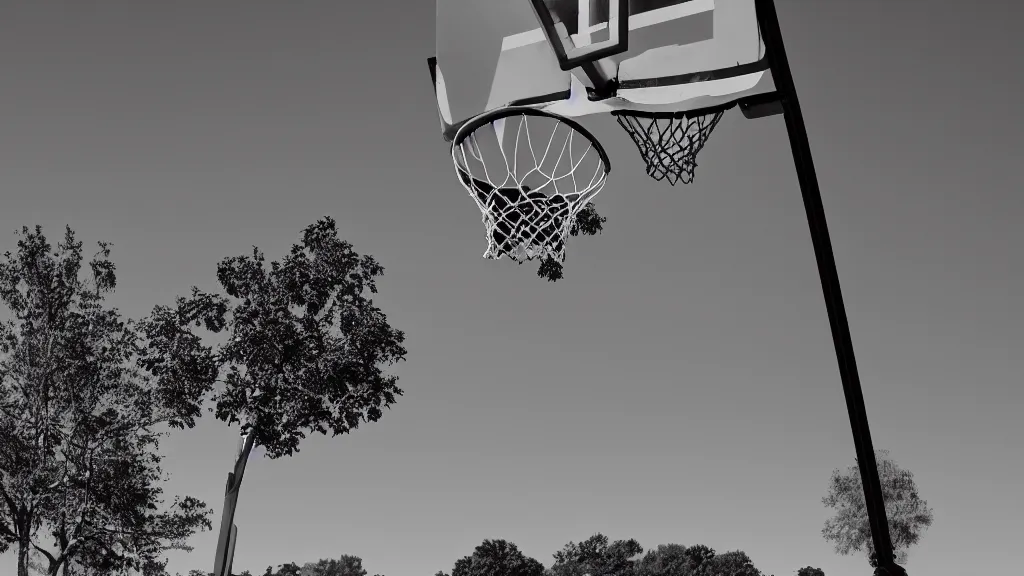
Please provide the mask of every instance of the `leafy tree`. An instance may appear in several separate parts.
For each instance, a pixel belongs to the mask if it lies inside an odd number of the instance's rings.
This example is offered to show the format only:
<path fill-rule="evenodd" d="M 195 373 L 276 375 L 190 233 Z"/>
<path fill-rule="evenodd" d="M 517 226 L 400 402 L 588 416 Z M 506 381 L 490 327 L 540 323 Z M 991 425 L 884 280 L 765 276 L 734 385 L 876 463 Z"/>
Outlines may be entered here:
<path fill-rule="evenodd" d="M 525 556 L 515 544 L 500 540 L 484 540 L 482 544 L 476 547 L 473 554 L 456 561 L 450 576 L 543 576 L 545 570 L 542 564 L 535 559 Z M 449 576 L 442 571 L 439 571 L 435 576 Z"/>
<path fill-rule="evenodd" d="M 718 554 L 712 549 L 703 545 L 687 547 L 677 544 L 659 545 L 657 549 L 649 551 L 635 566 L 635 573 L 639 576 L 762 576 L 760 571 L 754 567 L 749 557 L 743 551 L 735 551 Z"/>
<path fill-rule="evenodd" d="M 716 556 L 715 550 L 705 545 L 697 544 L 687 548 L 685 554 L 691 561 L 695 571 L 700 572 L 707 566 L 709 566 L 711 562 Z"/>
<path fill-rule="evenodd" d="M 255 246 L 251 255 L 226 258 L 217 266 L 217 277 L 224 294 L 206 294 L 194 288 L 190 299 L 179 299 L 176 309 L 162 310 L 167 317 L 186 315 L 199 321 L 214 333 L 227 332 L 228 340 L 215 349 L 223 386 L 212 394 L 215 417 L 230 424 L 240 423 L 241 441 L 233 472 L 229 476 L 225 510 L 218 545 L 218 563 L 222 563 L 246 462 L 255 444 L 264 447 L 269 458 L 274 459 L 298 453 L 300 440 L 309 432 L 344 434 L 356 429 L 360 422 L 376 422 L 402 392 L 395 376 L 385 374 L 381 368 L 405 358 L 404 334 L 390 326 L 384 313 L 367 296 L 376 292 L 375 280 L 384 270 L 371 256 L 359 256 L 348 243 L 338 239 L 335 221 L 327 217 L 304 229 L 300 240 L 283 259 L 266 266 L 263 253 Z M 214 387 L 198 386 L 182 391 L 181 406 L 197 407 Z"/>
<path fill-rule="evenodd" d="M 600 233 L 607 218 L 599 215 L 593 203 L 587 203 L 580 211 L 570 229 L 570 235 L 574 237 L 580 234 L 595 235 Z M 563 264 L 549 255 L 541 263 L 536 274 L 553 282 L 563 278 Z"/>
<path fill-rule="evenodd" d="M 99 456 L 109 458 L 109 464 L 91 477 L 96 486 L 96 521 L 89 527 L 98 537 L 87 540 L 69 564 L 68 576 L 99 574 L 110 575 L 129 573 L 145 576 L 166 576 L 167 559 L 162 559 L 163 552 L 172 549 L 192 551 L 186 540 L 194 531 L 193 526 L 201 524 L 209 529 L 210 524 L 205 504 L 190 498 L 176 499 L 171 508 L 174 514 L 156 512 L 151 502 L 161 501 L 162 490 L 157 484 L 160 479 L 160 457 L 151 438 L 140 437 L 135 446 L 117 441 Z M 66 541 L 57 533 L 58 545 L 61 550 L 66 549 Z"/>
<path fill-rule="evenodd" d="M 701 576 L 762 576 L 762 573 L 755 567 L 747 554 L 741 551 L 732 551 L 716 555 L 706 562 L 700 569 Z"/>
<path fill-rule="evenodd" d="M 897 465 L 886 450 L 876 450 L 876 459 L 891 539 L 897 563 L 902 564 L 906 562 L 908 548 L 918 542 L 921 535 L 933 522 L 933 511 L 920 496 L 912 474 Z M 835 470 L 831 477 L 827 494 L 822 500 L 825 506 L 835 511 L 835 515 L 827 520 L 822 531 L 824 538 L 833 544 L 836 552 L 845 555 L 861 551 L 867 554 L 870 565 L 877 566 L 859 469 L 856 463 L 844 471 Z"/>
<path fill-rule="evenodd" d="M 826 576 L 823 570 L 819 568 L 816 568 L 809 566 L 802 568 L 798 570 L 796 576 Z"/>
<path fill-rule="evenodd" d="M 677 544 L 663 544 L 654 549 L 648 551 L 637 563 L 635 567 L 636 573 L 643 576 L 691 576 L 694 572 L 692 561 L 686 554 L 687 547 Z"/>
<path fill-rule="evenodd" d="M 6 252 L 0 266 L 0 299 L 8 316 L 0 325 L 0 552 L 15 544 L 18 551 L 18 576 L 28 576 L 30 550 L 43 555 L 46 573 L 55 576 L 63 565 L 102 562 L 108 568 L 129 565 L 154 574 L 159 550 L 183 545 L 185 538 L 209 525 L 204 504 L 192 498 L 177 501 L 171 510 L 160 513 L 160 457 L 155 453 L 160 435 L 153 431 L 157 426 L 192 427 L 198 408 L 178 398 L 183 391 L 211 386 L 217 373 L 211 351 L 181 327 L 189 324 L 155 317 L 136 322 L 123 320 L 116 308 L 106 307 L 104 300 L 116 287 L 116 275 L 108 244 L 100 243 L 100 250 L 88 263 L 89 276 L 82 278 L 83 248 L 69 227 L 55 250 L 38 227 L 22 229 L 16 254 Z M 40 532 L 44 526 L 58 548 L 55 554 L 41 547 Z"/>
<path fill-rule="evenodd" d="M 368 573 L 363 569 L 361 557 L 348 555 L 343 555 L 338 559 L 322 559 L 316 562 L 309 562 L 302 566 L 294 563 L 288 563 L 277 566 L 279 570 L 275 571 L 273 566 L 268 566 L 262 576 L 364 576 Z M 188 576 L 212 576 L 212 573 L 195 570 L 190 572 Z M 381 576 L 379 573 L 373 576 Z"/>
<path fill-rule="evenodd" d="M 617 576 L 630 573 L 634 564 L 629 560 L 644 550 L 636 540 L 619 540 L 610 544 L 607 537 L 599 533 L 578 544 L 570 542 L 561 550 L 554 554 L 555 563 L 551 570 L 555 576 Z"/>
<path fill-rule="evenodd" d="M 700 544 L 689 547 L 677 544 L 664 544 L 649 552 L 638 561 L 635 567 L 635 571 L 638 575 L 647 576 L 697 576 L 702 574 L 702 570 L 715 555 L 715 550 Z"/>
<path fill-rule="evenodd" d="M 311 562 L 304 565 L 300 571 L 300 576 L 366 576 L 367 572 L 362 566 L 362 559 L 356 556 L 347 555 L 343 555 L 338 559 L 322 559 L 317 562 Z"/>
<path fill-rule="evenodd" d="M 301 572 L 301 567 L 294 563 L 287 563 L 279 566 L 279 570 L 273 576 L 300 576 Z M 267 574 L 270 574 L 271 567 L 268 567 Z"/>

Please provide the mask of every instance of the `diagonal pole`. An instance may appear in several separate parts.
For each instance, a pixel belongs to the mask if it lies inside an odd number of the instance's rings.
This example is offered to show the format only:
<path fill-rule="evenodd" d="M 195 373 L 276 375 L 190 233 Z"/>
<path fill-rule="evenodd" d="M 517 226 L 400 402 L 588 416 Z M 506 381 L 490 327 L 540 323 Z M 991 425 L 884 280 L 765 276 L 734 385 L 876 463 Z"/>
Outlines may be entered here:
<path fill-rule="evenodd" d="M 873 543 L 877 558 L 876 576 L 905 576 L 906 572 L 894 561 L 893 550 L 857 366 L 831 242 L 809 143 L 773 0 L 755 0 L 758 20 L 776 88 L 779 93 L 806 213 L 826 305 L 848 410 L 863 487 Z"/>
<path fill-rule="evenodd" d="M 232 572 L 234 554 L 237 541 L 237 525 L 232 524 L 230 534 L 230 538 L 228 546 L 226 559 L 227 565 L 224 572 L 225 576 L 231 576 Z"/>
<path fill-rule="evenodd" d="M 239 490 L 249 455 L 253 447 L 255 439 L 255 430 L 250 429 L 240 440 L 238 452 L 233 472 L 229 473 L 226 485 L 224 506 L 215 557 L 213 576 L 229 576 L 234 552 L 237 531 L 233 523 L 238 497 Z"/>

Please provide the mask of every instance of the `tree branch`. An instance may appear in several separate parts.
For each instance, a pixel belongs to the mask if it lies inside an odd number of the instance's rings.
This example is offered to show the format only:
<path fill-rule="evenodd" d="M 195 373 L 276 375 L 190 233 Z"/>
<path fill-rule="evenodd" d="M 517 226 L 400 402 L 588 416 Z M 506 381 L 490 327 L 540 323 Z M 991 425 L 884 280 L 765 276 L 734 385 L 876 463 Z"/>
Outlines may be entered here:
<path fill-rule="evenodd" d="M 52 554 L 46 550 L 42 548 L 37 544 L 33 542 L 31 544 L 33 548 L 34 548 L 46 556 L 52 567 L 56 562 L 56 561 Z"/>
<path fill-rule="evenodd" d="M 92 456 L 90 453 L 88 468 L 86 474 L 85 501 L 82 505 L 78 516 L 78 520 L 72 532 L 72 538 L 62 547 L 63 549 L 57 559 L 57 567 L 62 562 L 66 561 L 72 556 L 76 549 L 83 541 L 82 532 L 84 528 L 86 514 L 90 504 L 93 468 L 92 461 Z"/>

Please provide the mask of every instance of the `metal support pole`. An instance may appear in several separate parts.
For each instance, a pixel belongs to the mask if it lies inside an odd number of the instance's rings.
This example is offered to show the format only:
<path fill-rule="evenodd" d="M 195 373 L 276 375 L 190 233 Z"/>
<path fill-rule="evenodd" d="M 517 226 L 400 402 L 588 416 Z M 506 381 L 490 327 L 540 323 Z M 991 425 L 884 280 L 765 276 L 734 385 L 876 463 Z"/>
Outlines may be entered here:
<path fill-rule="evenodd" d="M 894 562 L 893 551 L 876 462 L 845 308 L 819 187 L 811 155 L 810 147 L 773 0 L 755 0 L 758 20 L 776 88 L 779 93 L 806 213 L 829 319 L 848 410 L 863 487 L 873 543 L 877 558 L 876 576 L 905 576 L 906 572 Z"/>
<path fill-rule="evenodd" d="M 234 468 L 228 475 L 225 491 L 225 499 L 215 557 L 213 576 L 230 576 L 230 570 L 233 560 L 237 530 L 233 522 L 237 505 L 239 491 L 249 455 L 253 447 L 255 438 L 254 430 L 250 430 L 246 435 L 241 438 Z"/>

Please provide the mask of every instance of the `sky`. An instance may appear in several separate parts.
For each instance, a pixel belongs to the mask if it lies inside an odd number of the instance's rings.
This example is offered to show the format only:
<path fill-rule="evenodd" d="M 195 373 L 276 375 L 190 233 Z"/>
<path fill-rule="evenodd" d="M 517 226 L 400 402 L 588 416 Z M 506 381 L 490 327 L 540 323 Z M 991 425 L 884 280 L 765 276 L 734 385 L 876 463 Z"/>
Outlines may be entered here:
<path fill-rule="evenodd" d="M 828 512 L 821 503 L 832 470 L 853 464 L 854 448 L 807 226 L 782 117 L 749 120 L 728 112 L 701 153 L 694 184 L 674 187 L 648 179 L 632 142 L 610 118 L 584 119 L 612 157 L 610 181 L 594 203 L 607 220 L 603 234 L 570 241 L 563 280 L 553 284 L 535 276 L 535 265 L 481 259 L 486 239 L 476 206 L 457 182 L 439 128 L 426 62 L 433 50 L 433 2 L 239 1 L 0 2 L 0 251 L 16 249 L 15 229 L 40 224 L 53 240 L 70 224 L 87 246 L 109 240 L 120 278 L 112 303 L 133 318 L 196 287 L 215 290 L 217 261 L 261 247 L 272 260 L 283 256 L 304 227 L 329 214 L 358 252 L 372 254 L 386 269 L 375 301 L 407 336 L 408 360 L 393 369 L 406 393 L 381 420 L 340 438 L 309 436 L 293 458 L 251 460 L 240 495 L 235 572 L 354 554 L 371 574 L 410 576 L 446 571 L 484 539 L 507 538 L 548 567 L 560 547 L 600 532 L 613 539 L 635 538 L 647 549 L 669 542 L 747 552 L 764 573 L 782 576 L 810 564 L 833 576 L 869 574 L 864 556 L 837 556 L 819 534 Z M 912 472 L 936 519 L 909 556 L 909 574 L 939 576 L 1007 572 L 1019 564 L 1024 389 L 1021 378 L 1024 205 L 1021 175 L 1024 75 L 1018 43 L 1019 2 L 778 0 L 778 11 L 811 142 L 852 331 L 874 443 Z M 239 432 L 210 417 L 164 441 L 167 494 L 190 494 L 219 512 Z M 216 530 L 193 537 L 194 552 L 172 552 L 170 571 L 212 568 L 216 539 Z M 0 558 L 13 571 L 14 555 Z"/>

